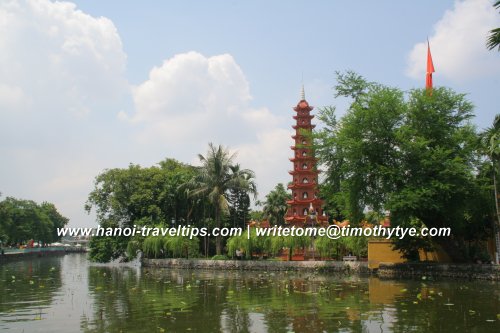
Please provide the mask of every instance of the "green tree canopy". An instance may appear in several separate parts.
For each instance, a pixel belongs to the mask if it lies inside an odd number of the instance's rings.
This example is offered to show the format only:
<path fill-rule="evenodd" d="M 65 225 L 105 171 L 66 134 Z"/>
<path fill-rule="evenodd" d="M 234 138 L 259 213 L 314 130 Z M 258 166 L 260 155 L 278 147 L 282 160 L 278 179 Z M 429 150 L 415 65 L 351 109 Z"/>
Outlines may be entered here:
<path fill-rule="evenodd" d="M 188 224 L 190 220 L 201 221 L 203 212 L 203 201 L 194 201 L 189 199 L 184 191 L 179 190 L 179 186 L 193 177 L 197 172 L 195 168 L 172 159 L 167 159 L 160 162 L 158 166 L 145 168 L 131 164 L 127 169 L 107 169 L 96 177 L 93 191 L 89 194 L 85 209 L 89 212 L 95 210 L 98 223 L 104 228 L 109 227 L 153 226 L 158 225 L 166 226 L 179 223 Z M 131 239 L 125 236 L 109 237 L 92 237 L 90 244 L 90 257 L 97 261 L 108 261 L 124 254 Z M 134 242 L 141 244 L 142 240 L 134 238 Z"/>
<path fill-rule="evenodd" d="M 50 243 L 60 239 L 57 235 L 57 229 L 65 226 L 69 220 L 60 214 L 54 204 L 46 202 L 39 204 L 31 200 L 18 199 L 11 197 L 6 197 L 0 204 L 0 241 L 7 243 L 14 244 L 23 243 L 31 239 L 37 241 L 44 243 Z"/>
<path fill-rule="evenodd" d="M 451 227 L 453 236 L 449 238 L 435 238 L 435 242 L 441 245 L 454 261 L 463 261 L 467 256 L 463 245 L 471 225 L 475 225 L 476 235 L 485 235 L 481 231 L 489 227 L 488 214 L 478 212 L 474 204 L 487 191 L 477 173 L 479 166 L 478 136 L 470 121 L 473 116 L 471 103 L 467 101 L 464 94 L 459 94 L 447 88 L 435 88 L 431 97 L 424 89 L 416 89 L 406 93 L 398 89 L 367 81 L 356 73 L 338 74 L 337 96 L 349 97 L 353 100 L 343 118 L 337 122 L 334 107 L 321 110 L 320 118 L 326 126 L 317 135 L 317 152 L 321 162 L 327 167 L 323 192 L 331 195 L 327 208 L 338 212 L 357 224 L 362 218 L 366 209 L 383 213 L 384 209 L 391 211 L 391 224 L 405 226 L 416 219 L 428 227 Z"/>
<path fill-rule="evenodd" d="M 230 224 L 234 227 L 239 227 L 244 228 L 250 220 L 250 208 L 251 200 L 248 189 L 234 188 L 229 190 L 228 196 L 228 200 L 230 213 L 229 219 Z M 253 178 L 254 177 L 253 173 L 243 173 L 242 175 L 250 185 L 250 186 L 255 187 L 256 185 Z M 241 169 L 240 164 L 236 164 L 231 167 L 231 171 L 234 175 L 240 173 Z"/>
<path fill-rule="evenodd" d="M 181 188 L 186 189 L 189 197 L 193 198 L 204 197 L 210 202 L 215 211 L 216 227 L 220 228 L 222 225 L 222 217 L 228 215 L 230 205 L 228 199 L 230 191 L 241 191 L 256 195 L 257 191 L 254 180 L 254 174 L 251 170 L 235 167 L 234 160 L 235 156 L 222 146 L 216 146 L 210 143 L 206 156 L 199 154 L 199 158 L 202 165 L 198 170 L 198 173 L 189 181 L 184 184 Z M 222 255 L 222 238 L 220 235 L 216 237 L 216 255 Z"/>
<path fill-rule="evenodd" d="M 282 183 L 280 183 L 275 186 L 275 188 L 266 195 L 265 200 L 263 204 L 263 211 L 264 215 L 269 221 L 271 225 L 285 225 L 285 215 L 288 208 L 286 201 L 291 199 L 291 194 L 287 191 Z"/>

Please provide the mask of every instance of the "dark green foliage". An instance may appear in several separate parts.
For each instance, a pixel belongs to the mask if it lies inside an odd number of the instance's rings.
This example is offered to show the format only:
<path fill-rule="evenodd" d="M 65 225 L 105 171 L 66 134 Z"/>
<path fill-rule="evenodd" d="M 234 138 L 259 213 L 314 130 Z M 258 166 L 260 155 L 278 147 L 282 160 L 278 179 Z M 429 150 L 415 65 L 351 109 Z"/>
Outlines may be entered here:
<path fill-rule="evenodd" d="M 203 200 L 189 200 L 184 191 L 179 190 L 179 186 L 193 177 L 197 173 L 195 168 L 172 159 L 166 159 L 157 166 L 146 168 L 131 164 L 127 169 L 114 169 L 106 170 L 96 177 L 94 190 L 90 193 L 85 208 L 89 213 L 93 208 L 96 212 L 97 220 L 101 227 L 140 227 L 144 226 L 188 224 L 200 220 L 204 211 Z M 130 237 L 102 236 L 104 237 L 94 237 L 90 243 L 90 259 L 101 262 L 118 258 L 126 253 L 133 258 L 137 250 L 141 248 L 143 239 L 133 238 L 133 243 L 129 245 Z"/>
<path fill-rule="evenodd" d="M 381 85 L 366 82 L 356 74 L 350 72 L 344 75 L 339 74 L 339 83 L 336 87 L 338 96 L 353 97 L 354 101 L 340 122 L 336 120 L 334 107 L 324 108 L 320 111 L 319 119 L 325 124 L 324 129 L 318 133 L 316 150 L 321 162 L 327 166 L 326 181 L 321 188 L 323 197 L 327 198 L 327 211 L 333 216 L 340 220 L 345 217 L 354 222 L 359 222 L 363 217 L 365 206 L 377 211 L 381 210 L 383 204 L 387 199 L 387 195 L 392 185 L 391 180 L 398 167 L 397 134 L 396 129 L 401 125 L 405 107 L 403 93 L 397 89 L 385 87 Z"/>
<path fill-rule="evenodd" d="M 394 248 L 398 250 L 402 253 L 404 257 L 410 261 L 419 261 L 419 249 L 427 251 L 431 251 L 435 250 L 432 242 L 430 237 L 421 237 L 411 236 L 407 235 L 407 236 L 394 242 Z M 413 218 L 414 219 L 401 221 L 400 226 L 403 227 L 414 227 L 418 230 L 424 226 L 422 222 L 417 219 Z"/>
<path fill-rule="evenodd" d="M 229 215 L 228 224 L 234 227 L 239 227 L 244 228 L 250 220 L 250 205 L 251 201 L 249 191 L 245 189 L 239 188 L 233 188 L 229 190 L 228 197 L 229 209 L 230 213 Z M 236 174 L 240 173 L 240 166 L 241 165 L 237 164 L 231 167 L 232 173 Z M 245 173 L 242 177 L 247 177 L 247 181 L 252 182 L 253 174 Z"/>
<path fill-rule="evenodd" d="M 480 172 L 481 164 L 478 134 L 470 123 L 473 107 L 463 95 L 446 88 L 435 88 L 431 96 L 426 90 L 418 89 L 405 93 L 398 89 L 368 82 L 358 75 L 350 72 L 338 76 L 337 96 L 352 97 L 353 101 L 342 120 L 336 120 L 333 107 L 321 109 L 320 119 L 326 125 L 317 135 L 317 155 L 326 167 L 326 180 L 321 189 L 329 214 L 347 218 L 356 225 L 363 218 L 365 209 L 382 214 L 387 210 L 391 211 L 391 224 L 404 226 L 415 221 L 428 227 L 452 227 L 452 238 L 434 238 L 454 261 L 468 260 L 465 243 L 471 239 L 482 239 L 489 234 L 491 211 L 478 209 L 489 191 Z M 417 246 L 426 246 L 428 240 L 418 239 L 398 240 L 396 246 L 406 251 L 409 257 L 415 256 Z"/>
<path fill-rule="evenodd" d="M 230 221 L 233 217 L 236 225 L 242 226 L 249 218 L 250 193 L 255 193 L 255 185 L 253 181 L 253 173 L 249 170 L 243 170 L 237 165 L 232 164 L 232 158 L 224 149 L 214 150 L 212 154 L 208 154 L 204 167 L 198 168 L 184 164 L 172 159 L 167 159 L 152 167 L 146 168 L 131 164 L 128 168 L 106 170 L 96 177 L 94 190 L 90 193 L 85 208 L 88 212 L 95 210 L 98 222 L 103 227 L 131 227 L 136 226 L 139 230 L 142 226 L 153 227 L 175 227 L 179 225 L 190 225 L 194 227 L 215 227 L 206 223 L 210 217 L 215 217 L 218 222 L 216 226 L 223 226 L 222 221 Z M 161 255 L 188 257 L 199 255 L 199 239 L 195 238 L 186 242 L 183 237 L 169 239 L 169 243 L 162 244 L 161 237 L 116 237 L 95 237 L 90 244 L 91 249 L 90 258 L 97 261 L 108 261 L 126 255 L 133 258 L 141 247 L 147 255 L 154 257 Z M 204 252 L 209 250 L 209 240 L 203 238 Z M 227 219 L 229 212 L 234 214 Z"/>
<path fill-rule="evenodd" d="M 216 146 L 210 143 L 206 157 L 200 154 L 199 157 L 202 166 L 196 170 L 199 171 L 187 182 L 178 188 L 185 190 L 189 198 L 205 198 L 211 205 L 215 212 L 216 227 L 219 228 L 223 226 L 224 217 L 229 215 L 230 211 L 230 203 L 228 199 L 231 191 L 236 192 L 242 192 L 256 196 L 257 192 L 253 171 L 246 169 L 240 169 L 239 165 L 234 164 L 235 155 L 229 153 L 229 151 L 222 146 Z M 216 236 L 216 252 L 218 255 L 222 254 L 222 236 Z"/>
<path fill-rule="evenodd" d="M 44 243 L 50 243 L 61 239 L 57 235 L 57 229 L 65 226 L 69 220 L 60 214 L 52 203 L 44 202 L 40 204 L 30 200 L 25 200 L 7 197 L 0 204 L 0 241 L 9 244 L 20 244 L 32 239 Z"/>
<path fill-rule="evenodd" d="M 263 208 L 264 218 L 268 219 L 269 223 L 272 225 L 285 225 L 285 215 L 288 207 L 286 201 L 291 199 L 291 194 L 287 191 L 282 183 L 278 183 L 273 190 L 266 195 L 266 198 L 263 204 Z"/>
<path fill-rule="evenodd" d="M 192 208 L 184 192 L 178 190 L 178 187 L 192 177 L 196 172 L 194 168 L 171 159 L 168 159 L 159 163 L 159 167 L 143 168 L 137 165 L 131 165 L 126 169 L 114 169 L 106 170 L 96 177 L 94 190 L 89 195 L 85 208 L 88 212 L 95 209 L 99 223 L 109 220 L 115 221 L 119 226 L 145 225 L 143 224 L 153 225 L 161 222 L 174 220 L 175 222 L 188 219 Z M 143 220 L 147 217 L 149 222 Z"/>
<path fill-rule="evenodd" d="M 265 217 L 265 215 L 263 211 L 257 210 L 251 210 L 249 216 L 250 214 L 250 220 L 255 221 L 262 221 Z"/>

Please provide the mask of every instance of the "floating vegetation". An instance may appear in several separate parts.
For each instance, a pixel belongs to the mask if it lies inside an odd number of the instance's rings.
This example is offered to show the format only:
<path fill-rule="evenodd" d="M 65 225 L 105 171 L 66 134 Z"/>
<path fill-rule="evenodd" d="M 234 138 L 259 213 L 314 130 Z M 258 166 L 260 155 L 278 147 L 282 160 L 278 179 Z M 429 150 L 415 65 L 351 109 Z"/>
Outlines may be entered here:
<path fill-rule="evenodd" d="M 377 324 L 385 331 L 390 328 L 382 316 L 382 310 L 392 315 L 393 325 L 410 323 L 414 331 L 423 331 L 432 325 L 439 325 L 444 332 L 454 328 L 456 332 L 475 330 L 479 332 L 491 330 L 500 320 L 500 313 L 495 309 L 496 290 L 492 284 L 469 284 L 468 289 L 458 288 L 468 282 L 442 282 L 404 281 L 385 281 L 372 278 L 354 280 L 344 280 L 326 275 L 296 274 L 258 272 L 209 272 L 203 271 L 151 270 L 147 275 L 143 270 L 139 276 L 131 271 L 107 270 L 91 268 L 88 275 L 74 275 L 73 284 L 60 288 L 61 278 L 69 275 L 63 267 L 55 266 L 60 274 L 49 274 L 49 265 L 43 268 L 43 274 L 34 269 L 33 275 L 11 270 L 0 279 L 0 286 L 8 297 L 23 293 L 41 298 L 30 304 L 35 304 L 24 321 L 43 320 L 44 327 L 49 327 L 52 319 L 52 304 L 62 305 L 71 317 L 75 318 L 73 310 L 84 308 L 84 316 L 79 313 L 84 331 L 93 332 L 102 328 L 109 331 L 185 332 L 189 331 L 206 332 L 218 327 L 223 331 L 251 331 L 253 326 L 239 318 L 249 318 L 264 331 L 273 331 L 268 321 L 272 319 L 284 332 L 303 331 L 307 322 L 308 332 L 355 331 L 362 320 Z M 20 300 L 24 303 L 12 308 L 14 302 L 6 303 L 0 313 L 9 318 L 22 317 L 22 312 L 31 301 Z M 441 311 L 441 317 L 425 317 L 430 311 Z M 444 296 L 437 304 L 431 303 L 433 299 Z M 48 309 L 47 314 L 38 313 L 38 309 Z M 52 294 L 56 295 L 55 302 L 49 300 Z M 16 280 L 18 284 L 10 284 L 11 280 Z M 62 299 L 58 291 L 65 292 Z M 82 290 L 87 293 L 82 298 Z"/>

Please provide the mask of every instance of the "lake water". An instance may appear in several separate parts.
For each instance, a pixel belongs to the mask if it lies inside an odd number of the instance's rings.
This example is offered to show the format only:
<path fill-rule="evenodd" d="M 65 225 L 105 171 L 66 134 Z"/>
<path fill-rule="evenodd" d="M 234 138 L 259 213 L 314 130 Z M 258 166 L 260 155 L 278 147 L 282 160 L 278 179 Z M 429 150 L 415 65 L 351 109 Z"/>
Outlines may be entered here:
<path fill-rule="evenodd" d="M 63 256 L 26 260 L 0 264 L 0 331 L 13 332 L 252 332 L 479 332 L 500 332 L 500 284 L 487 282 L 409 280 L 386 281 L 375 278 L 344 277 L 306 273 L 286 273 L 170 270 L 89 265 L 85 254 L 70 254 Z"/>

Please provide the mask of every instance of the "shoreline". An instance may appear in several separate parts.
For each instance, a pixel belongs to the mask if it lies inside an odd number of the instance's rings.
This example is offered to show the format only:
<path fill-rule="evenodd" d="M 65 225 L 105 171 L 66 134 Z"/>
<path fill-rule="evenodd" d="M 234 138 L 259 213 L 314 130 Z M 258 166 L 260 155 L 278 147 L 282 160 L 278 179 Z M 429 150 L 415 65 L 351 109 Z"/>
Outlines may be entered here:
<path fill-rule="evenodd" d="M 402 279 L 441 280 L 476 280 L 500 282 L 500 265 L 480 264 L 462 264 L 421 262 L 409 263 L 380 263 L 379 269 L 370 269 L 367 262 L 360 261 L 292 261 L 258 260 L 222 260 L 200 259 L 150 259 L 142 258 L 140 267 L 156 269 L 208 270 L 219 271 L 254 271 L 283 272 L 300 272 L 325 274 L 330 273 L 348 276 L 356 275 L 362 277 L 373 276 L 386 280 Z M 0 264 L 17 260 L 30 259 L 51 256 L 60 256 L 72 253 L 86 253 L 80 249 L 55 248 L 50 250 L 8 253 L 0 257 Z M 120 263 L 115 265 L 123 268 L 126 263 Z"/>
<path fill-rule="evenodd" d="M 48 247 L 46 248 L 31 248 L 27 250 L 25 249 L 21 250 L 17 250 L 13 252 L 5 252 L 2 256 L 0 253 L 0 264 L 4 262 L 9 262 L 15 260 L 21 260 L 25 258 L 43 257 L 52 256 L 56 256 L 63 255 L 71 253 L 86 253 L 86 248 L 70 247 Z"/>
<path fill-rule="evenodd" d="M 409 278 L 428 279 L 481 280 L 500 281 L 500 265 L 466 264 L 420 263 L 380 263 L 379 269 L 368 269 L 368 262 L 352 261 L 303 261 L 231 260 L 187 259 L 142 259 L 142 267 L 153 268 L 176 269 L 222 270 L 257 271 L 284 271 L 330 273 L 345 275 L 376 276 L 382 279 L 405 279 Z"/>

